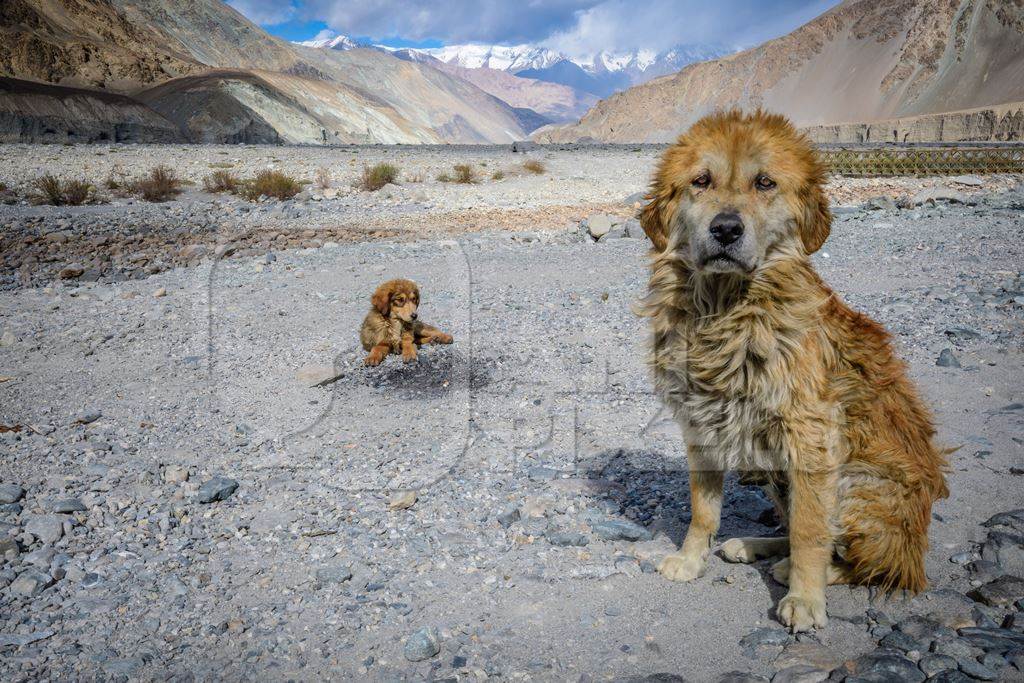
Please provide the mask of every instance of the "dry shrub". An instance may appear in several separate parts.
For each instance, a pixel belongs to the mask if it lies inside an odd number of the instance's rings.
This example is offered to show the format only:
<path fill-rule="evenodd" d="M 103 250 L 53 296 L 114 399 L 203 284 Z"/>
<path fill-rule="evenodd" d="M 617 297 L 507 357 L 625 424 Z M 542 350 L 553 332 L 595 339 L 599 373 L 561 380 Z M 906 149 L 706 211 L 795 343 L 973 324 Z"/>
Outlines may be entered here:
<path fill-rule="evenodd" d="M 496 181 L 501 180 L 505 177 L 505 173 L 501 170 L 497 170 L 492 173 L 491 179 Z"/>
<path fill-rule="evenodd" d="M 229 169 L 234 167 L 234 164 L 229 162 L 213 162 L 208 164 L 208 167 L 212 169 Z"/>
<path fill-rule="evenodd" d="M 207 192 L 216 193 L 227 192 L 236 193 L 241 185 L 241 181 L 237 176 L 226 170 L 219 170 L 205 177 L 203 181 L 204 188 Z"/>
<path fill-rule="evenodd" d="M 454 176 L 454 181 L 458 183 L 469 184 L 478 182 L 477 172 L 470 164 L 458 164 L 453 166 Z"/>
<path fill-rule="evenodd" d="M 364 190 L 369 191 L 374 191 L 378 190 L 387 184 L 395 182 L 399 173 L 398 167 L 388 163 L 379 163 L 371 167 L 364 166 L 362 175 L 359 182 L 359 187 Z"/>
<path fill-rule="evenodd" d="M 244 184 L 241 189 L 241 194 L 250 200 L 256 200 L 261 196 L 274 197 L 281 200 L 290 199 L 301 191 L 301 185 L 293 178 L 279 171 L 265 170 L 259 172 L 255 177 Z"/>
<path fill-rule="evenodd" d="M 68 205 L 81 205 L 94 199 L 93 187 L 90 183 L 80 180 L 63 181 L 48 173 L 34 180 L 33 185 L 37 193 L 34 199 L 38 203 L 50 204 L 55 206 Z"/>
<path fill-rule="evenodd" d="M 181 186 L 182 182 L 177 176 L 174 170 L 164 165 L 155 167 L 147 174 L 133 181 L 129 188 L 130 193 L 138 196 L 149 202 L 162 202 L 171 199 L 182 192 Z"/>
<path fill-rule="evenodd" d="M 91 200 L 93 196 L 93 186 L 86 181 L 78 180 L 72 180 L 64 183 L 63 188 L 63 195 L 64 203 L 68 205 L 81 205 Z"/>
<path fill-rule="evenodd" d="M 36 200 L 40 203 L 44 203 L 58 206 L 63 203 L 63 196 L 61 182 L 54 175 L 47 173 L 34 180 L 32 184 L 37 193 Z"/>
<path fill-rule="evenodd" d="M 537 175 L 544 174 L 546 171 L 546 166 L 541 161 L 532 159 L 524 162 L 523 165 L 524 170 Z"/>
<path fill-rule="evenodd" d="M 446 172 L 440 172 L 436 177 L 437 182 L 448 183 L 452 181 L 451 176 Z"/>

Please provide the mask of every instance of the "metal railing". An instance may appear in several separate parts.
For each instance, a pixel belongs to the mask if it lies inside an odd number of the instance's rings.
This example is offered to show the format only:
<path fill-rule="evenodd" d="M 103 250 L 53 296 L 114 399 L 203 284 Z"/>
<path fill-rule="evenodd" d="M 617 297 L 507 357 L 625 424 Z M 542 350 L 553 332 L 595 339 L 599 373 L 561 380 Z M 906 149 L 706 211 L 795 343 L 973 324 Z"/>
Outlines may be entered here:
<path fill-rule="evenodd" d="M 915 147 L 909 148 L 859 147 L 820 147 L 819 153 L 831 172 L 838 175 L 860 177 L 916 176 L 1011 173 L 1024 173 L 1024 146 L 1018 145 L 992 146 L 955 146 Z"/>

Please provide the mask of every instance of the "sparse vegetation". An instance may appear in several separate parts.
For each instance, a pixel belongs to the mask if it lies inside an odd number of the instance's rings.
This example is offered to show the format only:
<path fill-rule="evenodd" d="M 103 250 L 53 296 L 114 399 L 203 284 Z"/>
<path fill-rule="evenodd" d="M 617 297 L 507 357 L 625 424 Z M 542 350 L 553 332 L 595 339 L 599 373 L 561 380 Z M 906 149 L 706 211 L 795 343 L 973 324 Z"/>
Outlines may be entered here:
<path fill-rule="evenodd" d="M 301 185 L 293 178 L 279 171 L 265 170 L 259 172 L 256 176 L 242 185 L 240 191 L 241 195 L 250 200 L 257 200 L 260 196 L 273 197 L 282 200 L 290 199 L 301 191 Z"/>
<path fill-rule="evenodd" d="M 522 166 L 528 172 L 538 175 L 544 174 L 546 171 L 546 167 L 542 161 L 531 159 L 524 162 Z"/>
<path fill-rule="evenodd" d="M 440 172 L 436 177 L 437 182 L 447 183 L 452 181 L 451 176 L 447 172 Z"/>
<path fill-rule="evenodd" d="M 371 167 L 365 165 L 359 183 L 359 187 L 364 190 L 369 191 L 374 191 L 378 190 L 387 184 L 395 182 L 399 173 L 398 167 L 388 163 L 379 163 Z"/>
<path fill-rule="evenodd" d="M 90 183 L 80 180 L 72 180 L 63 183 L 63 199 L 65 204 L 70 205 L 80 205 L 93 200 L 93 187 Z"/>
<path fill-rule="evenodd" d="M 151 202 L 161 202 L 169 200 L 181 193 L 181 181 L 170 167 L 161 165 L 155 167 L 147 174 L 133 181 L 128 188 L 130 193 Z"/>
<path fill-rule="evenodd" d="M 32 184 L 37 193 L 36 200 L 40 203 L 44 203 L 58 206 L 63 203 L 63 196 L 60 180 L 51 174 L 47 173 L 36 179 Z"/>
<path fill-rule="evenodd" d="M 330 188 L 332 183 L 332 177 L 328 169 L 321 167 L 315 172 L 314 181 L 318 188 L 322 190 Z"/>
<path fill-rule="evenodd" d="M 33 186 L 37 193 L 34 198 L 37 203 L 50 204 L 55 206 L 70 205 L 81 205 L 94 199 L 93 186 L 86 181 L 76 180 L 62 182 L 52 174 L 47 173 L 35 180 Z"/>
<path fill-rule="evenodd" d="M 406 175 L 405 181 L 411 183 L 421 183 L 425 181 L 425 174 L 421 171 Z"/>
<path fill-rule="evenodd" d="M 224 162 L 215 162 L 208 164 L 208 167 L 212 169 L 229 169 L 234 167 L 234 163 Z"/>
<path fill-rule="evenodd" d="M 225 170 L 218 170 L 204 178 L 203 183 L 204 188 L 207 192 L 216 193 L 227 192 L 236 193 L 241 185 L 241 181 L 237 176 L 230 172 Z"/>
<path fill-rule="evenodd" d="M 476 170 L 470 164 L 458 164 L 453 166 L 454 176 L 454 182 L 465 184 L 470 184 L 478 182 L 478 178 Z"/>
<path fill-rule="evenodd" d="M 505 177 L 505 173 L 501 170 L 497 170 L 492 173 L 491 179 L 496 181 L 501 180 Z"/>

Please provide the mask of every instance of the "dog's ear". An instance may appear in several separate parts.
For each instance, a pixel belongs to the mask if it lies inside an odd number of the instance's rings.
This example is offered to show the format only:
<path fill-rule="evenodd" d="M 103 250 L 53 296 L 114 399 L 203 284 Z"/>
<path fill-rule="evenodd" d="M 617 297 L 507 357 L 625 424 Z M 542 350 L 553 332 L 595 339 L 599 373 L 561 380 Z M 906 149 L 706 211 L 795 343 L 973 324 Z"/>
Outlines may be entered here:
<path fill-rule="evenodd" d="M 798 225 L 800 237 L 805 251 L 808 255 L 817 251 L 827 239 L 830 233 L 831 215 L 828 202 L 819 183 L 813 183 L 810 188 L 803 202 L 803 210 Z"/>
<path fill-rule="evenodd" d="M 387 317 L 390 312 L 391 288 L 383 285 L 374 292 L 371 298 L 371 303 L 382 316 Z"/>
<path fill-rule="evenodd" d="M 414 284 L 413 289 L 413 297 L 415 302 L 417 306 L 421 304 L 421 298 L 419 286 Z"/>
<path fill-rule="evenodd" d="M 667 227 L 664 222 L 663 215 L 663 202 L 659 197 L 654 188 L 645 197 L 647 204 L 641 209 L 639 218 L 641 226 L 656 250 L 660 252 L 664 251 L 667 244 Z"/>

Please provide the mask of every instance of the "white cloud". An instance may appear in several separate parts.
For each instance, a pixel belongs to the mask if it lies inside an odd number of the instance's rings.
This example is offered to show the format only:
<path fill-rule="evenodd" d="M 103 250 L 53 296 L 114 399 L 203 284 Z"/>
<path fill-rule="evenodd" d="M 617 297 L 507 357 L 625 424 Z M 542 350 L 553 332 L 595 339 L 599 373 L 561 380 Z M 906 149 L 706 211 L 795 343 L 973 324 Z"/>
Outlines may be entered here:
<path fill-rule="evenodd" d="M 746 0 L 649 0 L 641 4 L 624 0 L 606 0 L 577 14 L 575 24 L 564 30 L 556 31 L 543 41 L 546 45 L 574 56 L 588 55 L 602 49 L 621 50 L 645 48 L 660 51 L 677 45 L 696 44 L 715 44 L 734 47 L 746 47 L 791 31 L 836 4 L 836 0 L 779 0 L 769 3 L 757 3 Z"/>
<path fill-rule="evenodd" d="M 225 0 L 228 4 L 251 21 L 263 25 L 275 25 L 287 22 L 296 15 L 297 8 L 293 2 L 278 0 Z"/>
<path fill-rule="evenodd" d="M 621 0 L 227 0 L 230 4 L 256 23 L 271 25 L 294 19 L 325 22 L 336 34 L 367 36 L 373 39 L 439 40 L 447 44 L 470 42 L 508 44 L 540 43 L 579 57 L 600 50 L 652 49 L 658 51 L 681 44 L 710 44 L 734 47 L 753 45 L 791 30 L 836 4 L 837 0 L 651 0 L 639 1 Z"/>
<path fill-rule="evenodd" d="M 447 43 L 468 42 L 489 42 L 512 43 L 537 41 L 557 30 L 569 28 L 575 20 L 577 12 L 598 4 L 599 0 L 382 0 L 374 2 L 363 0 L 302 0 L 302 15 L 306 19 L 323 21 L 336 31 L 348 35 L 368 36 L 376 39 L 399 38 L 411 40 L 439 39 Z"/>

